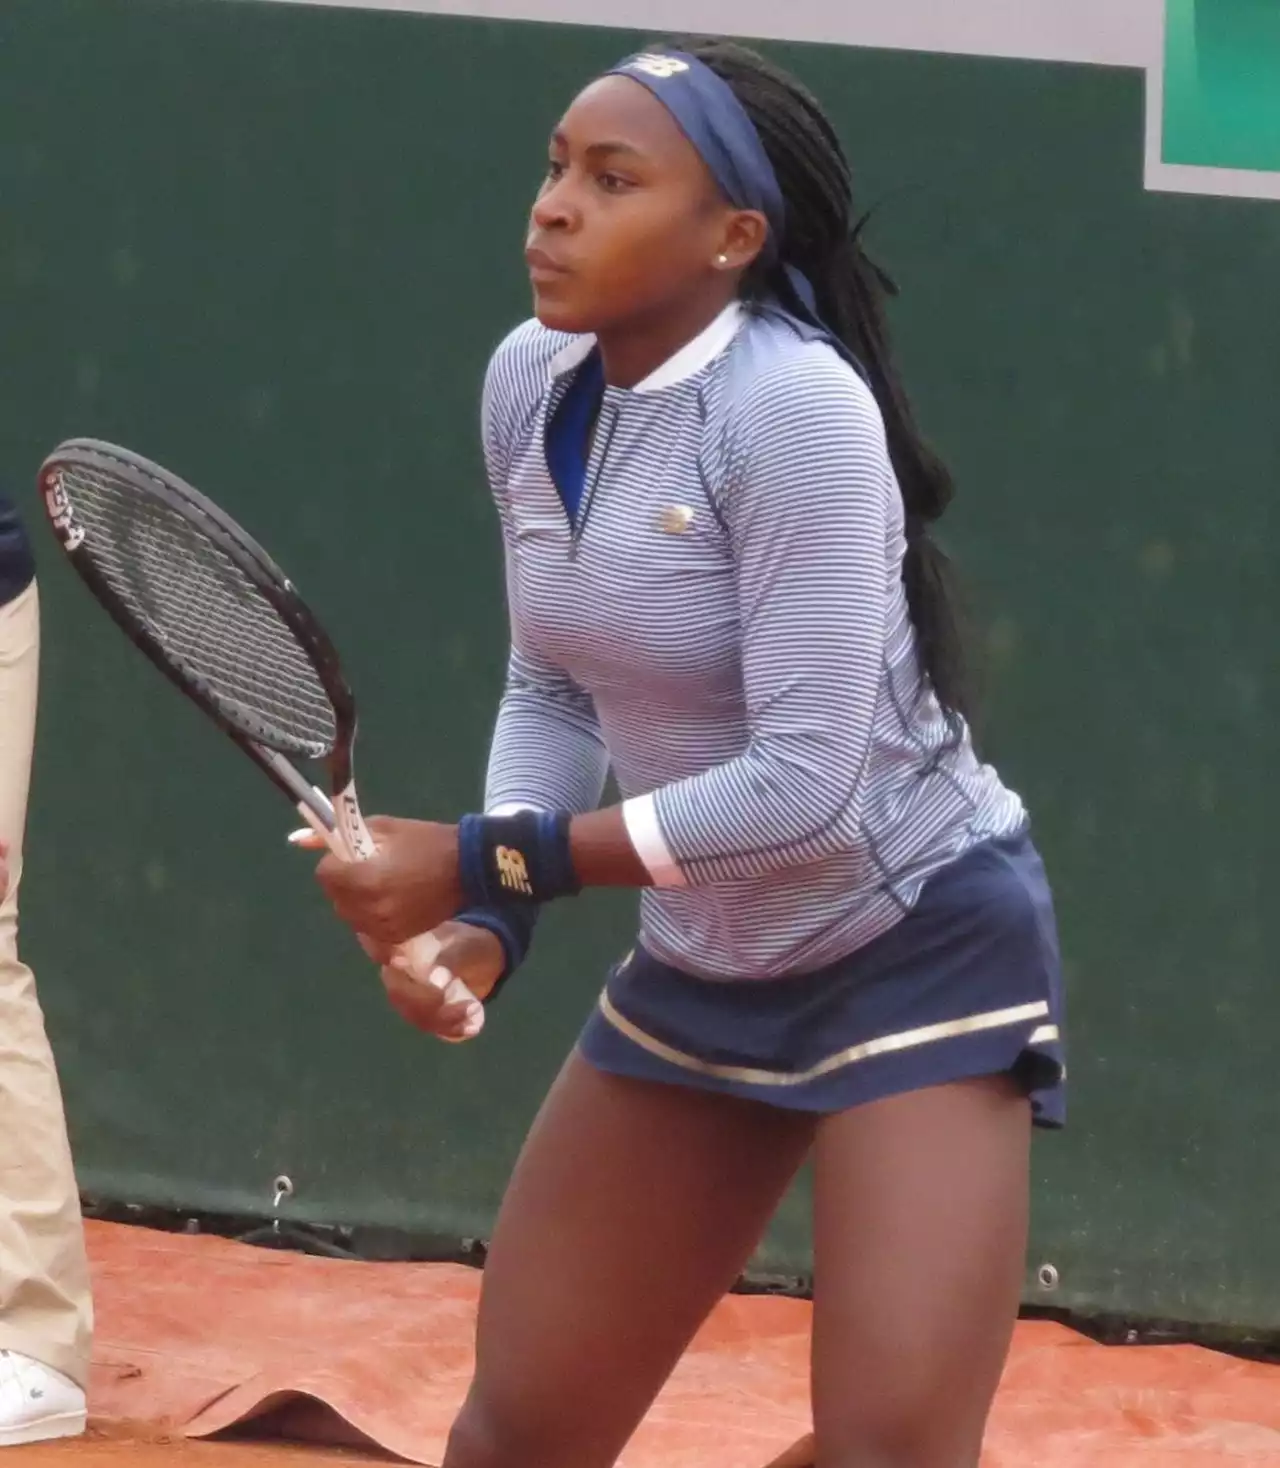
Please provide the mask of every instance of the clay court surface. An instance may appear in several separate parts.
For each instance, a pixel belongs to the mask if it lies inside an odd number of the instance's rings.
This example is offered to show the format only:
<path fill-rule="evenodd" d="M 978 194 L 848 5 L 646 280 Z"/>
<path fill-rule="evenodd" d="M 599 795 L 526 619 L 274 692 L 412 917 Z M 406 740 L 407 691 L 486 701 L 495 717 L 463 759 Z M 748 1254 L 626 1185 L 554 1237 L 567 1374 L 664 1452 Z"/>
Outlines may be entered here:
<path fill-rule="evenodd" d="M 117 1436 L 114 1431 L 105 1434 L 95 1431 L 75 1443 L 49 1444 L 16 1450 L 24 1463 L 41 1464 L 110 1465 L 114 1468 L 236 1468 L 323 1468 L 327 1465 L 366 1465 L 399 1461 L 389 1455 L 333 1449 L 267 1445 L 234 1441 L 213 1443 L 179 1438 L 156 1438 L 154 1434 L 137 1439 L 124 1432 Z"/>
<path fill-rule="evenodd" d="M 456 1265 L 350 1263 L 243 1246 L 217 1239 L 95 1223 L 88 1225 L 99 1315 L 88 1437 L 13 1451 L 24 1464 L 140 1468 L 310 1468 L 376 1462 L 440 1463 L 446 1432 L 468 1381 L 478 1273 Z M 1280 1464 L 1280 1369 L 1186 1346 L 1105 1348 L 1056 1325 L 1024 1322 L 994 1414 L 982 1468 L 1261 1468 Z M 734 1296 L 724 1302 L 699 1337 L 622 1461 L 628 1468 L 806 1468 L 808 1304 L 790 1299 Z"/>

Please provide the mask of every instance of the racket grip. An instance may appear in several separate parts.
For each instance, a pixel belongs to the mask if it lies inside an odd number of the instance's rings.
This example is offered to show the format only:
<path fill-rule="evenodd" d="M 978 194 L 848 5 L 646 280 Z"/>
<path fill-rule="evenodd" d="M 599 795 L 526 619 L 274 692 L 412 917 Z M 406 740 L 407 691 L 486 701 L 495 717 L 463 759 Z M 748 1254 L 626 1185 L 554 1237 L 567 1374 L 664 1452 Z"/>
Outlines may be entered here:
<path fill-rule="evenodd" d="M 317 813 L 299 801 L 299 812 L 341 861 L 366 859 L 376 851 L 376 845 L 362 818 L 352 785 L 340 793 L 333 805 L 334 817 L 333 827 L 328 827 Z M 438 966 L 441 944 L 433 933 L 426 933 L 407 940 L 397 948 L 396 965 L 417 983 L 440 989 L 444 1003 L 480 1003 L 465 982 Z M 478 1035 L 484 1024 L 484 1008 L 480 1005 L 479 1021 L 474 1030 L 461 1036 L 437 1036 L 447 1043 L 461 1043 Z M 443 984 L 436 975 L 446 976 Z"/>

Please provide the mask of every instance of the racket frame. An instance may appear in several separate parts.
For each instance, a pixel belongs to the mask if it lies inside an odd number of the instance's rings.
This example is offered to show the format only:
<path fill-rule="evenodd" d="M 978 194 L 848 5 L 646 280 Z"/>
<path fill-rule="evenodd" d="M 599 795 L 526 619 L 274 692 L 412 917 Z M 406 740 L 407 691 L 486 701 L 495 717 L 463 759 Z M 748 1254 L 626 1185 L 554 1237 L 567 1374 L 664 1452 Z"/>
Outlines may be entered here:
<path fill-rule="evenodd" d="M 290 578 L 242 526 L 182 478 L 133 451 L 102 440 L 80 437 L 63 441 L 44 459 L 37 481 L 48 519 L 69 560 L 104 610 L 151 663 L 257 764 L 340 860 L 367 860 L 377 851 L 361 812 L 355 788 L 353 753 L 357 729 L 355 700 L 332 642 Z M 161 647 L 130 613 L 90 556 L 80 554 L 86 540 L 59 476 L 59 466 L 76 464 L 119 475 L 139 491 L 186 518 L 228 557 L 276 612 L 308 657 L 332 705 L 336 733 L 331 749 L 317 756 L 327 768 L 333 798 L 308 782 L 281 753 L 253 737 L 201 690 L 199 677 L 184 676 Z M 442 943 L 430 931 L 404 941 L 397 950 L 401 964 L 417 981 L 438 988 L 446 1002 L 475 1001 L 464 981 L 436 966 Z M 448 1043 L 461 1043 L 478 1033 L 483 1024 L 483 1009 L 475 1029 L 460 1036 L 439 1036 Z"/>
<path fill-rule="evenodd" d="M 376 850 L 361 813 L 355 789 L 353 756 L 357 727 L 355 700 L 331 641 L 292 581 L 260 544 L 219 507 L 183 479 L 143 456 L 102 440 L 80 437 L 63 441 L 43 460 L 37 481 L 50 525 L 80 577 L 126 636 L 158 670 L 252 759 L 339 857 L 362 861 Z M 334 710 L 335 736 L 331 749 L 319 756 L 329 775 L 331 797 L 307 780 L 282 753 L 255 738 L 203 692 L 198 675 L 183 675 L 158 643 L 128 610 L 91 555 L 81 554 L 85 537 L 60 478 L 62 467 L 79 467 L 120 476 L 138 492 L 188 520 L 226 556 L 264 598 L 299 644 L 314 669 Z"/>

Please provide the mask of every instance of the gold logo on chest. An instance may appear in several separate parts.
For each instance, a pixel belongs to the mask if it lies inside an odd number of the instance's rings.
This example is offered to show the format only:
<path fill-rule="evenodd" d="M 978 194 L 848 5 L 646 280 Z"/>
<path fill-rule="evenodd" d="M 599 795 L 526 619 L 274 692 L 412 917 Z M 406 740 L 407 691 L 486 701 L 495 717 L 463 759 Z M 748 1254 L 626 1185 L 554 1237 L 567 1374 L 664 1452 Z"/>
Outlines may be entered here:
<path fill-rule="evenodd" d="M 682 534 L 690 528 L 695 518 L 695 512 L 691 507 L 684 505 L 670 505 L 662 508 L 657 518 L 658 527 L 666 534 Z"/>

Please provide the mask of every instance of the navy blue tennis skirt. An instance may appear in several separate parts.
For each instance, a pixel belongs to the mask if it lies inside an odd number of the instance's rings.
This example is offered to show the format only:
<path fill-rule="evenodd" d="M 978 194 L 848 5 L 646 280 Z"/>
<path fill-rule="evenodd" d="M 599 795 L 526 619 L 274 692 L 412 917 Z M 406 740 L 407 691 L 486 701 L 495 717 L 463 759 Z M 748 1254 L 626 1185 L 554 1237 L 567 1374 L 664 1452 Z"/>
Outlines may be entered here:
<path fill-rule="evenodd" d="M 613 971 L 578 1044 L 587 1061 L 606 1072 L 732 1094 L 786 1108 L 829 1114 L 893 1095 L 977 1076 L 1010 1073 L 1026 1087 L 1038 1126 L 1060 1128 L 1066 1119 L 1062 976 L 1052 897 L 1042 861 L 1028 834 L 982 843 L 931 877 L 910 913 L 869 944 L 828 967 L 804 975 L 751 981 L 710 981 L 683 974 L 637 946 Z"/>

